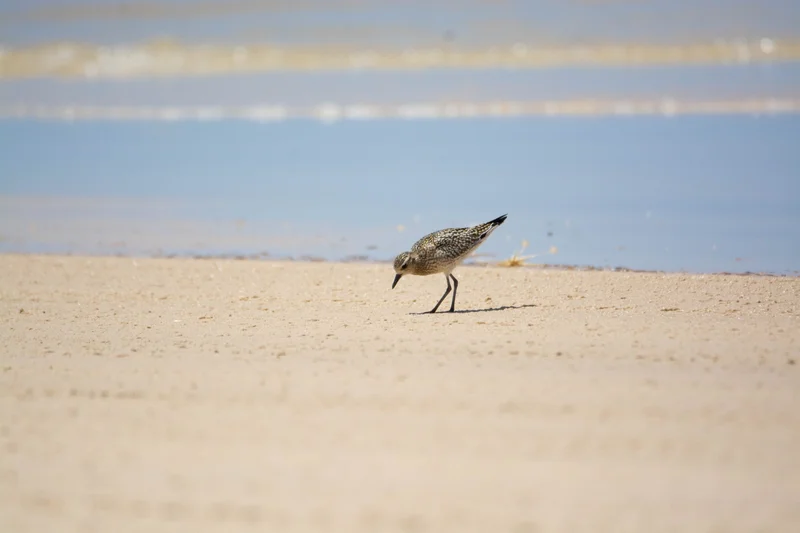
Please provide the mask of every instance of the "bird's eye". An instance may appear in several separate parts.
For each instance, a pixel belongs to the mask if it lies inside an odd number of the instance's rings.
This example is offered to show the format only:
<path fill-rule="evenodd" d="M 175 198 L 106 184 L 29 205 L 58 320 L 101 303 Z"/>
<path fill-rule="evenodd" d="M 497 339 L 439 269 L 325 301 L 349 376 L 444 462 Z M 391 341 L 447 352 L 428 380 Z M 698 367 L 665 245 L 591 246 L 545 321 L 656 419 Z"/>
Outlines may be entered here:
<path fill-rule="evenodd" d="M 405 270 L 407 268 L 408 264 L 406 263 L 402 265 L 401 270 Z"/>

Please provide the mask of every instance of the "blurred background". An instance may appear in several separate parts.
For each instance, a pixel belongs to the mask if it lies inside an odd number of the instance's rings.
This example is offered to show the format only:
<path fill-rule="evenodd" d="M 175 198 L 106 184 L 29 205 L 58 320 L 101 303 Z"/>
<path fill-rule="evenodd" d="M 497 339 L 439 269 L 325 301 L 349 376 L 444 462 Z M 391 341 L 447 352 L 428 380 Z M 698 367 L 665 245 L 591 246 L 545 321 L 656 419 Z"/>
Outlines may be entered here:
<path fill-rule="evenodd" d="M 784 0 L 440 0 L 389 2 L 377 0 L 22 0 L 0 2 L 0 251 L 148 255 L 227 255 L 338 260 L 388 260 L 431 230 L 483 222 L 508 212 L 508 222 L 479 250 L 481 262 L 506 259 L 524 245 L 532 263 L 697 272 L 765 272 L 797 275 L 800 262 L 800 3 Z"/>

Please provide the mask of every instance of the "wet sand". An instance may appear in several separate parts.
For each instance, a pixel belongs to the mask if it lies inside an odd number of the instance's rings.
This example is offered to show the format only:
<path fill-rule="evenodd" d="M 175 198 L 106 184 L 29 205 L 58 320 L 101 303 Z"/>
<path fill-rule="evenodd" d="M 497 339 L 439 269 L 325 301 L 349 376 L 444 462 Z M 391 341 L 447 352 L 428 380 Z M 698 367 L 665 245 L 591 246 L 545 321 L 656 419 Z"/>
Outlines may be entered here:
<path fill-rule="evenodd" d="M 0 255 L 0 332 L 0 530 L 17 532 L 140 531 L 248 531 L 659 532 L 798 531 L 800 522 L 800 278 L 467 267 L 459 268 L 458 314 L 425 315 L 445 289 L 443 276 L 403 279 L 392 292 L 390 265 L 207 260 L 104 258 Z"/>

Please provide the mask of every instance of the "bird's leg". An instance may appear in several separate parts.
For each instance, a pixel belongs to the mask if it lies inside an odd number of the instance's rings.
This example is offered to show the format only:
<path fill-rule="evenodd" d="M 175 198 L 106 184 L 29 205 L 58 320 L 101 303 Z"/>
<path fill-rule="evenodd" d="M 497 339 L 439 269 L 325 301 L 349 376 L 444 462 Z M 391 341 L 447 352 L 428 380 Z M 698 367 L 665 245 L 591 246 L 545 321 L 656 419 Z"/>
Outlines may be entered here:
<path fill-rule="evenodd" d="M 450 282 L 449 275 L 445 274 L 447 282 L 447 288 L 445 292 L 441 298 L 435 306 L 429 313 L 435 313 L 439 306 L 446 297 L 451 291 L 451 286 Z"/>
<path fill-rule="evenodd" d="M 451 273 L 449 276 L 453 281 L 453 292 L 452 301 L 451 305 L 450 312 L 454 312 L 455 303 L 456 299 L 456 295 L 458 286 L 458 281 Z"/>

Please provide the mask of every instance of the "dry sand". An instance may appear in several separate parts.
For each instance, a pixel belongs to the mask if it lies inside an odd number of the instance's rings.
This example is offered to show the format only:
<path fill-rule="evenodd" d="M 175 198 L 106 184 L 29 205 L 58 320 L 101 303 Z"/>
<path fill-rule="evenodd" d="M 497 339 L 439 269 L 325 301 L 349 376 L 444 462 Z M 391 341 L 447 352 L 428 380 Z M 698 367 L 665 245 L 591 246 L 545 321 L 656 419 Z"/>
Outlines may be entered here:
<path fill-rule="evenodd" d="M 445 287 L 444 277 L 404 278 L 393 292 L 390 265 L 198 260 L 16 256 L 0 256 L 2 366 L 0 378 L 0 532 L 322 531 L 539 532 L 800 532 L 800 278 L 561 271 L 522 268 L 461 267 L 458 314 L 414 315 L 431 308 Z"/>

